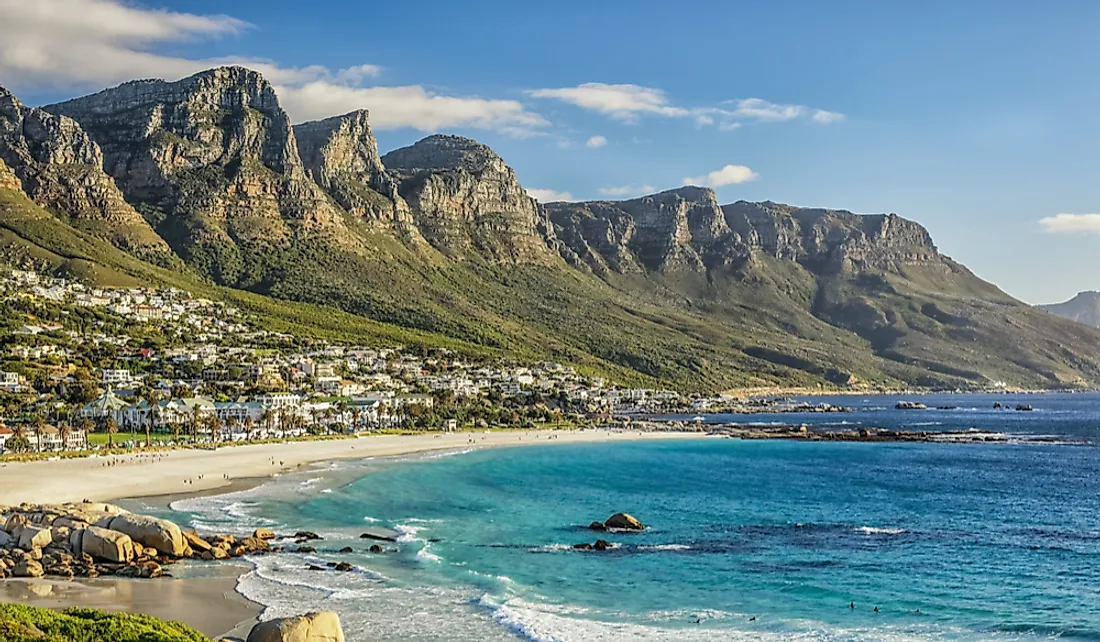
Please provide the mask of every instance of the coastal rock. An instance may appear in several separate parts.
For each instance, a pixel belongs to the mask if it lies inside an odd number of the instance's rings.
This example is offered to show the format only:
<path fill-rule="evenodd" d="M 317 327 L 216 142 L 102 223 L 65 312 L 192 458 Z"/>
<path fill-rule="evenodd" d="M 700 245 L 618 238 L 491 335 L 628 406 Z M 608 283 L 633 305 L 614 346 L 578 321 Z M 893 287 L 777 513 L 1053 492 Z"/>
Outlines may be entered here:
<path fill-rule="evenodd" d="M 591 523 L 588 528 L 595 531 L 607 531 L 608 529 L 604 523 L 596 521 Z"/>
<path fill-rule="evenodd" d="M 307 531 L 297 531 L 293 536 L 294 539 L 315 540 L 319 540 L 324 539 L 315 533 Z"/>
<path fill-rule="evenodd" d="M 613 548 L 612 544 L 606 540 L 598 539 L 592 546 L 593 550 L 600 551 L 605 551 Z"/>
<path fill-rule="evenodd" d="M 346 547 L 339 549 L 339 551 L 337 552 L 344 554 L 352 553 L 355 551 L 350 547 Z"/>
<path fill-rule="evenodd" d="M 52 543 L 53 539 L 50 528 L 44 528 L 30 525 L 22 527 L 19 531 L 17 546 L 25 551 L 29 551 L 35 548 L 42 548 Z"/>
<path fill-rule="evenodd" d="M 916 402 L 904 401 L 900 401 L 895 405 L 895 409 L 900 410 L 927 410 L 927 405 L 922 403 Z"/>
<path fill-rule="evenodd" d="M 608 529 L 627 530 L 631 530 L 640 531 L 646 528 L 641 522 L 631 515 L 624 513 L 617 513 L 606 520 L 604 524 Z"/>
<path fill-rule="evenodd" d="M 134 541 L 153 548 L 162 553 L 176 557 L 183 557 L 187 543 L 179 526 L 170 521 L 154 517 L 129 513 L 125 513 L 99 521 L 96 525 L 126 534 Z"/>
<path fill-rule="evenodd" d="M 375 544 L 376 545 L 371 545 L 368 549 L 370 553 L 375 554 L 379 554 L 384 552 L 383 548 L 379 545 Z"/>
<path fill-rule="evenodd" d="M 338 562 L 333 568 L 337 571 L 346 572 L 350 572 L 354 570 L 354 566 L 347 562 Z"/>
<path fill-rule="evenodd" d="M 257 528 L 253 534 L 253 538 L 264 540 L 272 540 L 276 538 L 275 533 L 271 529 L 265 528 Z"/>
<path fill-rule="evenodd" d="M 14 536 L 17 530 L 27 525 L 28 523 L 26 516 L 21 513 L 16 513 L 7 518 L 4 529 L 8 533 Z"/>
<path fill-rule="evenodd" d="M 114 563 L 128 563 L 134 559 L 134 545 L 132 539 L 124 533 L 95 526 L 73 531 L 70 542 L 76 542 L 73 546 L 74 552 L 86 554 L 98 559 Z"/>
<path fill-rule="evenodd" d="M 37 561 L 29 558 L 25 558 L 14 565 L 11 574 L 15 577 L 38 578 L 43 576 L 44 572 L 43 566 Z"/>
<path fill-rule="evenodd" d="M 345 637 L 337 614 L 332 612 L 312 612 L 305 615 L 276 619 L 254 625 L 247 638 L 247 642 L 344 642 Z"/>
<path fill-rule="evenodd" d="M 295 553 L 305 554 L 309 554 L 316 553 L 317 549 L 311 546 L 299 546 L 295 551 Z"/>
<path fill-rule="evenodd" d="M 193 530 L 183 530 L 182 534 L 188 545 L 194 551 L 201 553 L 211 549 L 211 545 L 199 536 L 197 532 Z"/>
<path fill-rule="evenodd" d="M 590 551 L 594 547 L 589 543 L 582 543 L 573 545 L 573 549 L 578 550 Z"/>
<path fill-rule="evenodd" d="M 8 548 L 12 546 L 15 541 L 13 537 L 6 531 L 0 530 L 0 548 Z"/>

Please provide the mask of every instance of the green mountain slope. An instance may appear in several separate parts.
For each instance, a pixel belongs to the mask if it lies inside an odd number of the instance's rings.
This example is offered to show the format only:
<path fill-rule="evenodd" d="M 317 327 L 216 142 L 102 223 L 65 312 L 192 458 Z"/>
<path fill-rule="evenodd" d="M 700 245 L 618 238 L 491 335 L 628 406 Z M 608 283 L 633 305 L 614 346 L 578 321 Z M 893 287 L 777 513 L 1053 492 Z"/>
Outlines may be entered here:
<path fill-rule="evenodd" d="M 507 164 L 487 147 L 465 138 L 438 135 L 380 156 L 364 111 L 292 127 L 271 86 L 257 73 L 239 67 L 211 70 L 174 83 L 139 81 L 39 110 L 62 118 L 73 140 L 91 139 L 102 151 L 102 189 L 117 190 L 145 221 L 129 221 L 147 237 L 150 229 L 171 248 L 168 271 L 139 260 L 148 256 L 116 240 L 128 227 L 112 217 L 110 230 L 74 226 L 62 191 L 28 192 L 28 176 L 53 176 L 48 163 L 19 152 L 22 138 L 0 130 L 0 158 L 17 164 L 0 221 L 5 254 L 109 283 L 159 282 L 237 303 L 276 328 L 314 335 L 450 346 L 473 352 L 569 362 L 627 383 L 705 390 L 778 385 L 984 387 L 1000 383 L 1033 388 L 1100 383 L 1100 332 L 1035 310 L 1011 298 L 938 251 L 922 226 L 894 215 L 872 215 L 762 203 L 718 204 L 711 189 L 687 187 L 628 201 L 538 204 L 528 196 Z"/>

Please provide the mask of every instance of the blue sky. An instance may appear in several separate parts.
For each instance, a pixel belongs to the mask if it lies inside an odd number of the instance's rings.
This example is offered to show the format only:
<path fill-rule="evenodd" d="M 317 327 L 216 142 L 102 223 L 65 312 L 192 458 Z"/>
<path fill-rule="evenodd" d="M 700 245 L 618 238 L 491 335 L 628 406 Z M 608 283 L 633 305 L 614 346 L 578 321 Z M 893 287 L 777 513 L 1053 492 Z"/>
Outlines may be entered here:
<path fill-rule="evenodd" d="M 603 2 L 425 1 L 414 3 L 199 1 L 0 0 L 0 82 L 32 104 L 49 102 L 141 76 L 179 77 L 219 62 L 246 62 L 262 70 L 279 88 L 285 107 L 297 121 L 368 107 L 383 151 L 413 142 L 433 130 L 468 135 L 492 146 L 514 167 L 525 187 L 587 200 L 675 187 L 688 180 L 713 184 L 722 202 L 746 199 L 900 214 L 928 226 L 940 249 L 1016 296 L 1033 303 L 1063 300 L 1084 289 L 1100 289 L 1100 216 L 1086 216 L 1100 210 L 1100 86 L 1094 78 L 1100 56 L 1100 2 L 966 2 Z"/>

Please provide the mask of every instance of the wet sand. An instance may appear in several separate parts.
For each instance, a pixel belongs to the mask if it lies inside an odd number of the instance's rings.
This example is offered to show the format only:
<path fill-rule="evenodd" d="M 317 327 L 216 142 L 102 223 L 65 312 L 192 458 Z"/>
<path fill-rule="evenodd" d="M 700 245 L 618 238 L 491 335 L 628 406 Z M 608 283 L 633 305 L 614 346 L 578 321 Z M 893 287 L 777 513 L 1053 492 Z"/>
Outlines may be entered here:
<path fill-rule="evenodd" d="M 10 579 L 0 582 L 0 600 L 47 608 L 88 607 L 108 611 L 147 614 L 163 620 L 182 622 L 213 638 L 230 633 L 235 637 L 245 638 L 262 610 L 261 606 L 245 598 L 235 591 L 238 576 L 248 570 L 247 566 L 226 564 L 218 567 L 213 576 L 182 579 L 159 579 L 151 580 L 103 578 L 78 580 L 40 579 Z"/>

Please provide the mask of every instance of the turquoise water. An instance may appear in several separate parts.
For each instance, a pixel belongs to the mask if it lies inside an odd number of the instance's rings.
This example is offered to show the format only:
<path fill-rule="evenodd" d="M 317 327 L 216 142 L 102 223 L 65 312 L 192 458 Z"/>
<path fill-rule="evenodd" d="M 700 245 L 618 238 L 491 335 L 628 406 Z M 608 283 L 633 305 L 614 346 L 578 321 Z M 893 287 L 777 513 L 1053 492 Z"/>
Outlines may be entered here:
<path fill-rule="evenodd" d="M 268 607 L 269 617 L 318 608 L 339 611 L 350 640 L 881 640 L 1100 639 L 1100 460 L 1093 446 L 1033 444 L 865 444 L 703 440 L 545 446 L 330 464 L 307 473 L 288 475 L 244 493 L 176 502 L 177 518 L 194 520 L 200 528 L 246 532 L 260 525 L 313 530 L 325 536 L 317 555 L 286 554 L 259 558 L 239 589 Z M 618 511 L 631 512 L 650 527 L 643 533 L 597 535 L 583 526 Z M 393 553 L 370 555 L 358 535 L 366 527 L 392 527 L 403 534 Z M 1036 412 L 1016 434 L 1048 434 L 1056 404 L 1050 402 L 1045 417 Z M 304 570 L 305 563 L 350 560 L 363 570 L 348 574 Z M 570 546 L 601 536 L 617 544 L 610 552 L 577 552 Z M 1068 431 L 1080 438 L 1100 429 L 1100 423 L 1081 414 Z M 357 549 L 351 556 L 334 552 L 347 544 Z"/>

